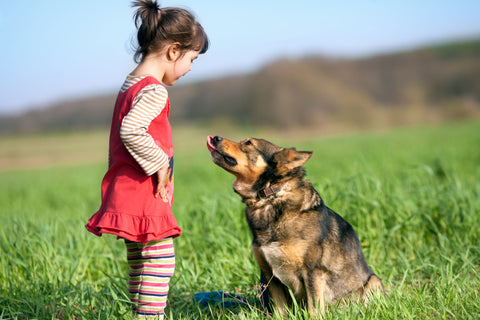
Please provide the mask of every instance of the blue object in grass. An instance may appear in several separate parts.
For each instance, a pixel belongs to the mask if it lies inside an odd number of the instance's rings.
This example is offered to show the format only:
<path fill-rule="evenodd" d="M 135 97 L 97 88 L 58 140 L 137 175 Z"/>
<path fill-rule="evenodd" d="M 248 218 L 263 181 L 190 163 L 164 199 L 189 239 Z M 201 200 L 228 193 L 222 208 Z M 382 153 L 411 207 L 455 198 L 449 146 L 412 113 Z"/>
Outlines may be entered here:
<path fill-rule="evenodd" d="M 227 308 L 233 307 L 241 305 L 246 305 L 248 302 L 246 298 L 240 295 L 230 293 L 221 291 L 216 291 L 212 292 L 205 292 L 195 293 L 193 300 L 203 307 L 210 304 L 214 305 L 218 305 Z"/>

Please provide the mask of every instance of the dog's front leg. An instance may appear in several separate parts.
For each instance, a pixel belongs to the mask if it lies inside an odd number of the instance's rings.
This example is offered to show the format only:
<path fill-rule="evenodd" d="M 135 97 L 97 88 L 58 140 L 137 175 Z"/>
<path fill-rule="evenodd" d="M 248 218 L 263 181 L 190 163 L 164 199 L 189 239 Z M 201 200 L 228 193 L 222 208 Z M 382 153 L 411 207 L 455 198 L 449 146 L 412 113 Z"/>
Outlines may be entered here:
<path fill-rule="evenodd" d="M 269 297 L 271 301 L 273 301 L 275 309 L 281 314 L 284 315 L 286 310 L 286 306 L 288 306 L 290 301 L 287 295 L 288 294 L 288 290 L 282 282 L 278 278 L 274 277 L 272 270 L 258 246 L 253 245 L 253 250 L 254 256 L 256 260 L 259 265 L 265 279 L 265 287 L 262 286 L 262 290 L 268 290 Z"/>
<path fill-rule="evenodd" d="M 270 297 L 274 304 L 274 309 L 279 315 L 284 316 L 286 315 L 287 307 L 289 307 L 291 300 L 288 294 L 289 294 L 288 289 L 279 279 L 272 275 L 269 282 L 267 287 Z"/>
<path fill-rule="evenodd" d="M 304 272 L 305 285 L 307 296 L 307 302 L 309 314 L 314 318 L 320 314 L 322 317 L 325 312 L 326 293 L 327 289 L 326 284 L 326 276 L 325 272 L 319 269 L 312 269 Z"/>

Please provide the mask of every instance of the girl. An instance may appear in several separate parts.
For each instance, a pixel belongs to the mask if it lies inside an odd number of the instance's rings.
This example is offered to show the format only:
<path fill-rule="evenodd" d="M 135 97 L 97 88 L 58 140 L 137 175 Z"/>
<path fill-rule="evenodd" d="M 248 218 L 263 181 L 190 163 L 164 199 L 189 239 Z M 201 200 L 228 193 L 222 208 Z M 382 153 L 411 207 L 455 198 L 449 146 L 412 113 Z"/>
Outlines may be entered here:
<path fill-rule="evenodd" d="M 167 298 L 169 281 L 174 271 L 175 261 L 173 239 L 182 233 L 171 211 L 173 196 L 173 154 L 171 128 L 168 119 L 170 108 L 167 90 L 161 83 L 170 86 L 191 70 L 191 65 L 198 55 L 206 52 L 208 48 L 208 39 L 202 27 L 188 11 L 178 8 L 160 8 L 155 0 L 143 0 L 132 3 L 137 9 L 134 18 L 138 30 L 137 34 L 138 46 L 134 57 L 138 65 L 127 77 L 118 95 L 114 109 L 109 142 L 109 167 L 103 179 L 101 187 L 102 203 L 99 211 L 90 218 L 86 227 L 91 232 L 99 236 L 105 233 L 113 234 L 125 239 L 128 263 L 130 267 L 128 284 L 130 296 L 139 317 L 157 317 L 162 319 Z"/>

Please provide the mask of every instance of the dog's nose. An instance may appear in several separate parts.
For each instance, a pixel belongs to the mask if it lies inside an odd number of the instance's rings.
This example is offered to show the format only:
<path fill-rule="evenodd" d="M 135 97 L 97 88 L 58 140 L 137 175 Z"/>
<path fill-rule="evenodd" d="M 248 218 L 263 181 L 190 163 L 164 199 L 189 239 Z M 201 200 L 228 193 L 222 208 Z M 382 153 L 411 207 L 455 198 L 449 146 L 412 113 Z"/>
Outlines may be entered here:
<path fill-rule="evenodd" d="M 223 139 L 223 138 L 219 136 L 215 136 L 213 139 L 214 142 L 217 143 L 222 141 Z"/>

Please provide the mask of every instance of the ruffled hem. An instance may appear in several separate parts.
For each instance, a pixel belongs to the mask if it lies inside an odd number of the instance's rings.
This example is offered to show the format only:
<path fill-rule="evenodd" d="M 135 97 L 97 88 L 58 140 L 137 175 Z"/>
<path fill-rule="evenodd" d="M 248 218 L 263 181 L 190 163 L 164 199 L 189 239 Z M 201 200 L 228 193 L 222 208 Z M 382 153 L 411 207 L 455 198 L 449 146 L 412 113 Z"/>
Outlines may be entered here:
<path fill-rule="evenodd" d="M 85 226 L 87 230 L 98 236 L 102 236 L 104 233 L 116 235 L 121 238 L 136 242 L 146 243 L 153 240 L 160 240 L 169 237 L 177 237 L 181 235 L 181 230 L 178 226 L 176 221 L 173 215 L 169 216 L 137 216 L 114 213 L 106 212 L 105 213 L 97 212 L 89 220 Z"/>

